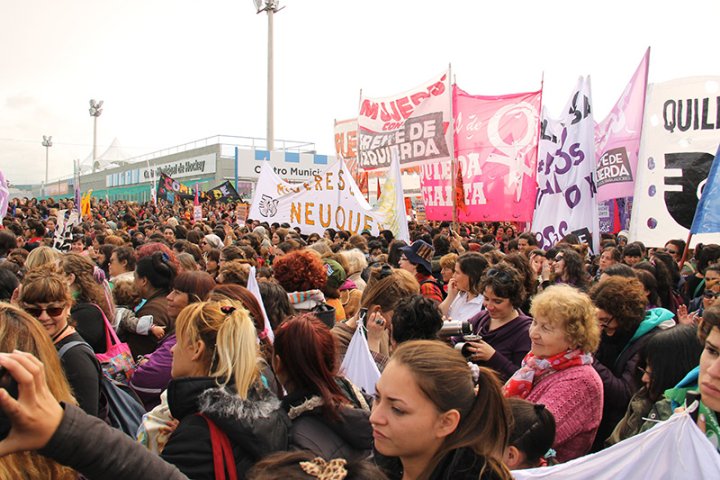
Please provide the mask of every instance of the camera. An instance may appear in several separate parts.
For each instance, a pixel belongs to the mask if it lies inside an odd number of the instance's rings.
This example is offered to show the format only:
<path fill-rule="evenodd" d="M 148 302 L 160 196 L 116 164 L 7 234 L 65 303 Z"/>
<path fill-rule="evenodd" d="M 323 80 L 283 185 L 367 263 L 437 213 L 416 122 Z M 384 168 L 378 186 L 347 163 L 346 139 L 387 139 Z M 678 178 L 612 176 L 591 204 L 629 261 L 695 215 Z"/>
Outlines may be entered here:
<path fill-rule="evenodd" d="M 469 335 L 472 334 L 472 328 L 468 321 L 458 321 L 454 320 L 444 322 L 441 328 L 438 333 L 439 337 L 444 339 L 449 337 Z"/>
<path fill-rule="evenodd" d="M 459 342 L 455 344 L 454 348 L 462 353 L 464 357 L 468 358 L 472 356 L 472 352 L 469 351 L 469 342 L 476 342 L 481 340 L 482 336 L 478 335 L 471 334 L 463 336 L 463 341 Z"/>
<path fill-rule="evenodd" d="M 13 398 L 18 399 L 18 384 L 5 368 L 0 367 L 0 387 L 5 389 Z M 10 419 L 6 416 L 5 412 L 0 409 L 0 440 L 4 440 L 9 434 L 11 427 Z"/>

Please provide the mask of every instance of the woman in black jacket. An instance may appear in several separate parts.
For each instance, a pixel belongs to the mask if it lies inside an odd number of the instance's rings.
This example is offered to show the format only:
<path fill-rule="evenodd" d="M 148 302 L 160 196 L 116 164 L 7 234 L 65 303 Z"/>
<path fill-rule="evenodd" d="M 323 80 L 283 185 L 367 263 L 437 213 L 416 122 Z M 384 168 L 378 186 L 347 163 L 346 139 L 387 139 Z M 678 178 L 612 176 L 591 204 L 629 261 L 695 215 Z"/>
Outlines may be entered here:
<path fill-rule="evenodd" d="M 259 367 L 256 329 L 248 313 L 239 302 L 226 300 L 215 302 L 200 302 L 189 305 L 178 316 L 176 326 L 177 344 L 173 347 L 172 380 L 168 387 L 168 402 L 171 414 L 179 423 L 162 452 L 162 458 L 178 467 L 180 471 L 194 480 L 215 479 L 211 430 L 215 426 L 229 440 L 239 478 L 243 478 L 246 471 L 262 457 L 276 451 L 287 449 L 289 421 L 278 400 L 262 382 Z"/>
<path fill-rule="evenodd" d="M 369 421 L 369 406 L 362 394 L 351 382 L 338 375 L 339 364 L 334 336 L 321 320 L 311 314 L 304 314 L 287 319 L 277 330 L 274 345 L 273 365 L 277 376 L 287 392 L 282 403 L 292 422 L 290 443 L 293 448 L 309 450 L 327 460 L 338 458 L 353 460 L 369 457 L 372 449 L 372 431 Z"/>

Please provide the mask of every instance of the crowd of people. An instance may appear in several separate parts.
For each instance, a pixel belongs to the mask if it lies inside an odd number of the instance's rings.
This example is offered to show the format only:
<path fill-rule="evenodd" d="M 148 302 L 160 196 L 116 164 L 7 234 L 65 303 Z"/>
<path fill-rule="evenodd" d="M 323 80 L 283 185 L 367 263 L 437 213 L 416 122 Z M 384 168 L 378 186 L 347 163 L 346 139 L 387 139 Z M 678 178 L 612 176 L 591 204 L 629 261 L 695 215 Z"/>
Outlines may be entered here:
<path fill-rule="evenodd" d="M 0 426 L 0 478 L 137 478 L 510 479 L 511 471 L 563 463 L 606 448 L 648 430 L 700 395 L 698 424 L 717 448 L 720 431 L 720 244 L 697 245 L 684 260 L 685 241 L 670 238 L 662 247 L 629 242 L 625 232 L 603 235 L 598 253 L 571 233 L 547 251 L 538 249 L 535 235 L 512 223 L 453 224 L 434 222 L 409 225 L 410 243 L 394 238 L 390 231 L 353 233 L 333 230 L 308 234 L 287 224 L 238 219 L 235 204 L 205 204 L 202 220 L 193 222 L 189 203 L 92 202 L 90 215 L 71 223 L 72 200 L 13 199 L 0 231 L 0 405 L 5 413 Z M 342 361 L 357 361 L 349 347 L 360 327 L 379 376 L 372 395 L 345 375 Z M 118 422 L 117 396 L 135 408 L 136 423 Z"/>

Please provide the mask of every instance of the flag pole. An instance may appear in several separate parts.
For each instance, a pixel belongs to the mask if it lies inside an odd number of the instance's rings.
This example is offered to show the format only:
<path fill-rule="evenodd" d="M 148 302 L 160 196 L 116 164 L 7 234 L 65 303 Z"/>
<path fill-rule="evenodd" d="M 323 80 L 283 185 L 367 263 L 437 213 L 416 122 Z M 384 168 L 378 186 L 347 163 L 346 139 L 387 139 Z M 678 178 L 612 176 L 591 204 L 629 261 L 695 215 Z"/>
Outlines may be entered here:
<path fill-rule="evenodd" d="M 452 75 L 451 62 L 448 65 L 448 85 L 450 88 L 449 103 L 450 101 L 450 115 L 448 127 L 452 133 L 450 145 L 451 180 L 452 218 L 453 228 L 458 232 L 458 222 L 456 194 L 456 169 L 455 146 L 455 134 L 453 108 L 453 85 L 451 81 Z"/>
<path fill-rule="evenodd" d="M 683 266 L 687 259 L 689 253 L 690 243 L 693 235 L 690 231 L 689 233 L 683 253 L 682 257 L 679 264 L 679 270 L 683 271 L 682 270 Z"/>

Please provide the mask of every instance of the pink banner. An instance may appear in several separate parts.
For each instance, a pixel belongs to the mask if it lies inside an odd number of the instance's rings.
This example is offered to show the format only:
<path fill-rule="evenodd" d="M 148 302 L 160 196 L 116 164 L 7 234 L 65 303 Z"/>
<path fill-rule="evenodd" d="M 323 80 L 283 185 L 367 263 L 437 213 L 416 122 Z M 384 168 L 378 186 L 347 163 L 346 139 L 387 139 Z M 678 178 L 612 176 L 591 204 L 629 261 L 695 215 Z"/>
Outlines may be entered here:
<path fill-rule="evenodd" d="M 535 179 L 536 171 L 541 91 L 499 96 L 478 96 L 470 95 L 455 86 L 453 90 L 453 101 L 455 128 L 455 153 L 462 170 L 466 210 L 458 212 L 458 220 L 470 222 L 485 221 L 528 221 L 532 220 L 537 187 Z M 451 220 L 453 188 L 450 161 L 445 161 L 422 166 L 421 187 L 427 218 L 431 220 Z"/>
<path fill-rule="evenodd" d="M 648 48 L 645 55 L 636 70 L 632 78 L 610 113 L 603 121 L 595 127 L 595 141 L 598 202 L 613 199 L 633 196 L 642 127 L 648 72 L 650 49 Z"/>

